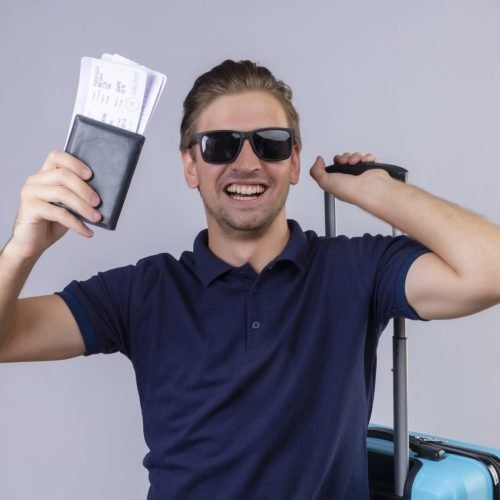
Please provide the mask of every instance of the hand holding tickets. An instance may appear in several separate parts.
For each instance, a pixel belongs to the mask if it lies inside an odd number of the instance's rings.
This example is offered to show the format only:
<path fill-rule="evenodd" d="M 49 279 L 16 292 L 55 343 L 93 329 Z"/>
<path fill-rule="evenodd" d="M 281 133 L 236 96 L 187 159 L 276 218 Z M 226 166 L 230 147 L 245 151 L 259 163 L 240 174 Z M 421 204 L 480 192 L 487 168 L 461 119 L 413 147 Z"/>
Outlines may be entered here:
<path fill-rule="evenodd" d="M 165 75 L 142 66 L 135 62 L 118 55 L 103 54 L 101 59 L 82 57 L 78 91 L 65 150 L 91 167 L 93 177 L 87 182 L 98 194 L 102 202 L 98 208 L 103 218 L 97 223 L 91 222 L 72 210 L 75 215 L 86 222 L 110 229 L 115 229 L 144 141 L 144 131 L 162 93 L 166 79 Z"/>

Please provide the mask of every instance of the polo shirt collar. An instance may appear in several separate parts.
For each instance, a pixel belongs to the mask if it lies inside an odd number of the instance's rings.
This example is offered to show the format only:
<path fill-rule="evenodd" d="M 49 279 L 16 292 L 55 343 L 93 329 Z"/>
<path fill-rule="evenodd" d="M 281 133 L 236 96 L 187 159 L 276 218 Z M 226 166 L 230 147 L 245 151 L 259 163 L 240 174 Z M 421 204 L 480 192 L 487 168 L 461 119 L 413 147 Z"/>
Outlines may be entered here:
<path fill-rule="evenodd" d="M 193 251 L 196 273 L 204 285 L 207 286 L 216 279 L 227 272 L 233 269 L 231 265 L 218 258 L 208 247 L 208 230 L 204 229 L 198 234 L 194 242 Z M 273 265 L 278 262 L 283 261 L 289 261 L 293 263 L 301 270 L 305 269 L 307 257 L 307 240 L 306 236 L 297 222 L 293 220 L 288 220 L 288 225 L 290 229 L 290 238 L 282 253 L 273 260 L 269 265 Z"/>
<path fill-rule="evenodd" d="M 288 224 L 290 231 L 290 239 L 280 255 L 277 256 L 272 263 L 283 261 L 289 261 L 294 263 L 300 270 L 306 269 L 308 250 L 308 245 L 306 236 L 300 226 L 296 221 L 289 219 Z"/>

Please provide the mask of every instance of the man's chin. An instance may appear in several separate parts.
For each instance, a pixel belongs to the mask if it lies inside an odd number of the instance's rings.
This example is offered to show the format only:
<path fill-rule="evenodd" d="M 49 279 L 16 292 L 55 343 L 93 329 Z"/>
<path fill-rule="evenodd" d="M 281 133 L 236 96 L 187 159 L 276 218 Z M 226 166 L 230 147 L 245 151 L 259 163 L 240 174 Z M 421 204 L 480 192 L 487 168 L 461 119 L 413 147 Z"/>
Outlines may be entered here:
<path fill-rule="evenodd" d="M 284 205 L 268 210 L 258 210 L 238 211 L 227 210 L 214 211 L 205 204 L 205 210 L 209 226 L 218 227 L 219 232 L 231 238 L 242 240 L 253 240 L 262 237 L 276 222 L 283 212 Z"/>
<path fill-rule="evenodd" d="M 253 240 L 261 237 L 269 230 L 276 218 L 276 216 L 272 217 L 268 217 L 260 219 L 256 219 L 238 220 L 225 218 L 222 220 L 218 221 L 218 224 L 224 234 L 242 240 Z"/>

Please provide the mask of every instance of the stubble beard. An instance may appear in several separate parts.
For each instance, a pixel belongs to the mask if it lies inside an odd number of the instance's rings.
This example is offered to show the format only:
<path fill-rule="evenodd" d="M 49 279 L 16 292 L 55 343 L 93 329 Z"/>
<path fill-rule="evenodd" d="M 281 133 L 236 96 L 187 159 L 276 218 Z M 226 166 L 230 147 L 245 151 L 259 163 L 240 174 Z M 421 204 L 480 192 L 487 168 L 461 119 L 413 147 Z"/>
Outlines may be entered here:
<path fill-rule="evenodd" d="M 264 210 L 257 213 L 252 217 L 245 214 L 240 218 L 244 220 L 239 220 L 222 207 L 215 207 L 210 204 L 203 195 L 202 191 L 199 190 L 207 215 L 215 222 L 220 229 L 222 234 L 230 239 L 243 240 L 253 240 L 258 239 L 264 235 L 282 211 L 285 205 L 289 190 L 288 188 L 281 199 L 274 205 Z"/>

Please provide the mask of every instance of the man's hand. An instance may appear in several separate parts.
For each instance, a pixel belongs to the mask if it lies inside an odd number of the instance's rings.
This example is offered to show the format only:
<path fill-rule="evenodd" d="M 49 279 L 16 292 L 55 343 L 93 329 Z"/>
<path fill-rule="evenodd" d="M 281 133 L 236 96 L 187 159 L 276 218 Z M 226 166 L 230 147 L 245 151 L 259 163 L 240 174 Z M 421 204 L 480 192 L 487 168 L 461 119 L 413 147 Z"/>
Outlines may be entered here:
<path fill-rule="evenodd" d="M 367 179 L 371 179 L 374 177 L 387 177 L 386 172 L 380 169 L 370 170 L 359 176 L 354 176 L 336 173 L 332 174 L 325 171 L 325 162 L 320 155 L 311 168 L 310 173 L 322 189 L 329 193 L 346 202 L 357 204 L 357 199 L 361 192 L 361 187 Z M 373 154 L 351 153 L 336 154 L 333 160 L 335 164 L 346 165 L 355 165 L 361 162 L 375 162 L 376 158 Z"/>
<path fill-rule="evenodd" d="M 91 178 L 92 172 L 83 162 L 65 152 L 54 150 L 48 156 L 40 171 L 28 178 L 21 191 L 20 205 L 12 237 L 8 244 L 11 248 L 15 248 L 17 256 L 22 259 L 36 259 L 50 246 L 63 236 L 70 229 L 85 237 L 90 237 L 94 234 L 86 225 L 66 209 L 58 206 L 53 203 L 62 203 L 74 210 L 90 221 L 97 222 L 101 219 L 101 214 L 95 209 L 100 203 L 98 195 L 85 181 Z"/>

